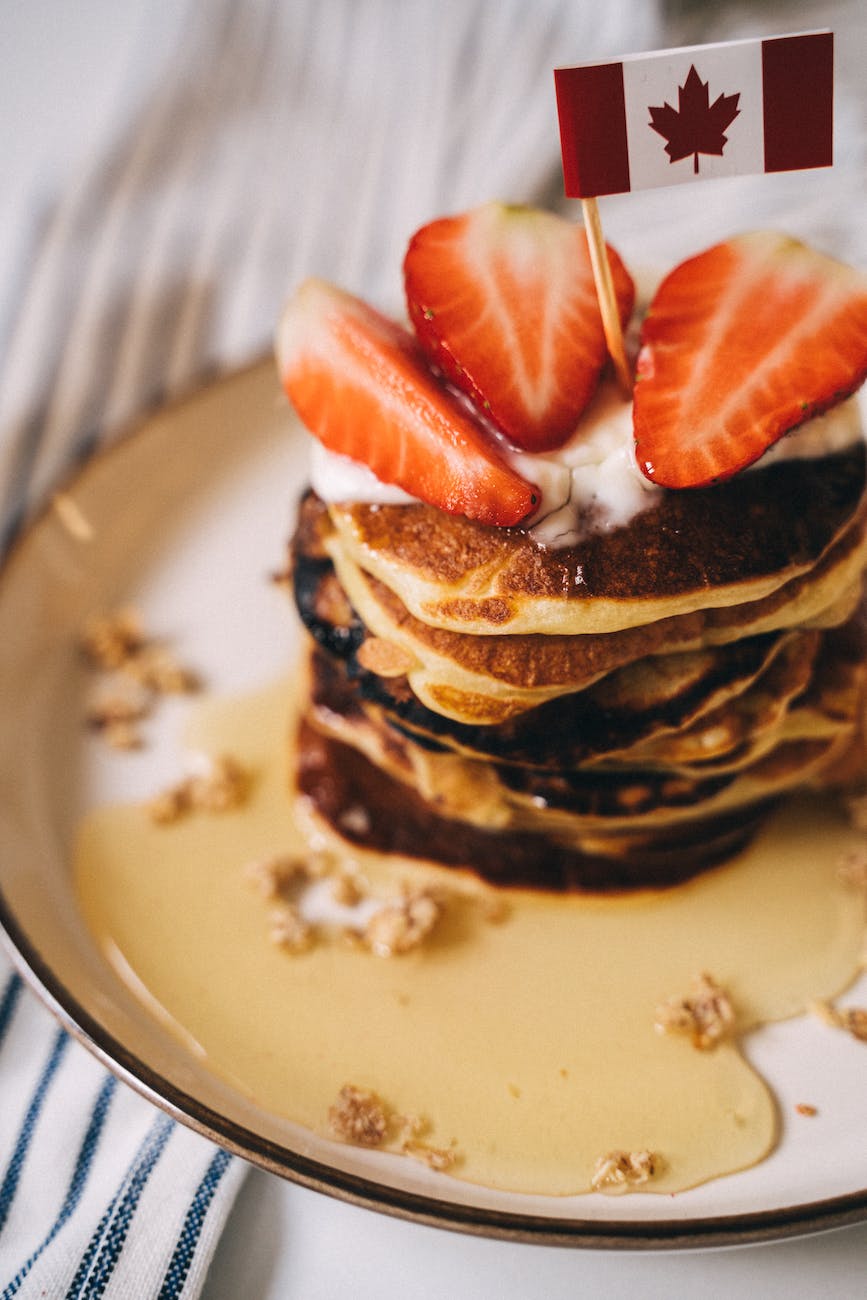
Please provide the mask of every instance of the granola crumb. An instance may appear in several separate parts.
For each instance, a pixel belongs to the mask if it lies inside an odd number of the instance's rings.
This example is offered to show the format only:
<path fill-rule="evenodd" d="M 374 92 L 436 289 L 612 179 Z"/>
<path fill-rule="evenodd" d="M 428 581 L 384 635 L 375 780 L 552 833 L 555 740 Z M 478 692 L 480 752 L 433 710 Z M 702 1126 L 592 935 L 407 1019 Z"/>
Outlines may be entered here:
<path fill-rule="evenodd" d="M 355 874 L 344 869 L 335 874 L 330 884 L 331 899 L 337 905 L 347 907 L 354 907 L 364 898 L 365 894 L 360 881 Z"/>
<path fill-rule="evenodd" d="M 660 1163 L 658 1157 L 648 1150 L 633 1151 L 615 1150 L 599 1158 L 596 1162 L 591 1183 L 592 1190 L 610 1193 L 621 1193 L 646 1183 L 657 1174 Z"/>
<path fill-rule="evenodd" d="M 148 716 L 150 710 L 148 700 L 142 697 L 132 698 L 126 695 L 118 694 L 105 697 L 89 708 L 85 716 L 86 725 L 92 730 L 98 732 L 110 747 L 121 750 L 130 750 L 142 747 L 142 739 L 138 724 Z"/>
<path fill-rule="evenodd" d="M 442 901 L 427 888 L 414 891 L 407 890 L 398 901 L 386 904 L 371 917 L 364 931 L 364 939 L 370 950 L 378 956 L 389 957 L 406 953 L 420 946 L 435 927 L 443 912 Z"/>
<path fill-rule="evenodd" d="M 145 808 L 150 820 L 159 825 L 169 825 L 178 821 L 190 811 L 192 807 L 188 782 L 184 781 L 159 793 L 147 802 Z"/>
<path fill-rule="evenodd" d="M 794 1108 L 799 1115 L 807 1117 L 813 1117 L 818 1114 L 818 1110 L 816 1106 L 808 1103 L 797 1103 Z"/>
<path fill-rule="evenodd" d="M 370 1147 L 381 1146 L 387 1135 L 390 1119 L 390 1110 L 375 1092 L 346 1084 L 340 1090 L 337 1101 L 329 1110 L 328 1117 L 330 1127 L 334 1135 L 351 1144 Z"/>
<path fill-rule="evenodd" d="M 426 1117 L 416 1114 L 394 1115 L 393 1120 L 398 1127 L 398 1143 L 402 1146 L 406 1143 L 420 1139 L 428 1132 L 430 1125 Z"/>
<path fill-rule="evenodd" d="M 435 1147 L 423 1142 L 410 1141 L 403 1144 L 401 1148 L 402 1154 L 422 1163 L 435 1172 L 445 1172 L 454 1167 L 458 1160 L 458 1154 L 453 1147 L 445 1148 Z"/>
<path fill-rule="evenodd" d="M 827 1024 L 832 1027 L 841 1029 L 848 1033 L 858 1041 L 867 1042 L 867 1008 L 858 1007 L 838 1008 L 826 1001 L 816 1000 L 810 1006 L 810 1010 Z"/>
<path fill-rule="evenodd" d="M 329 1127 L 335 1136 L 350 1144 L 387 1150 L 422 1163 L 435 1172 L 444 1172 L 454 1167 L 461 1157 L 453 1142 L 449 1147 L 437 1147 L 423 1139 L 431 1126 L 426 1118 L 414 1114 L 402 1115 L 397 1113 L 374 1091 L 347 1084 L 340 1089 L 337 1101 L 328 1111 Z"/>
<path fill-rule="evenodd" d="M 857 1007 L 851 1007 L 839 1012 L 841 1027 L 859 1041 L 867 1043 L 867 1008 Z"/>
<path fill-rule="evenodd" d="M 285 903 L 271 912 L 269 936 L 272 943 L 293 953 L 307 952 L 314 944 L 316 935 L 315 929 L 301 914 L 297 907 L 289 903 Z"/>
<path fill-rule="evenodd" d="M 86 622 L 79 641 L 81 651 L 92 666 L 105 670 L 121 669 L 129 658 L 141 650 L 145 643 L 140 617 L 135 609 L 128 607 L 107 615 L 94 617 Z"/>
<path fill-rule="evenodd" d="M 270 858 L 251 861 L 243 868 L 244 879 L 266 900 L 274 900 L 282 897 L 297 884 L 310 878 L 307 860 L 301 857 L 285 855 L 277 855 Z"/>
<path fill-rule="evenodd" d="M 105 673 L 113 673 L 127 683 L 133 682 L 146 700 L 151 701 L 154 696 L 191 692 L 199 689 L 199 680 L 192 672 L 182 667 L 166 647 L 149 639 L 144 632 L 139 614 L 134 608 L 123 608 L 107 615 L 94 617 L 87 621 L 79 638 L 79 648 L 85 660 L 92 668 Z M 86 723 L 97 729 L 109 745 L 118 749 L 140 748 L 141 738 L 134 724 L 140 719 L 134 716 L 117 716 L 119 708 L 113 704 L 108 711 L 116 716 L 107 716 L 105 706 L 97 705 L 86 713 Z"/>
<path fill-rule="evenodd" d="M 166 826 L 195 811 L 220 813 L 234 810 L 243 805 L 249 793 L 251 776 L 239 761 L 230 756 L 220 755 L 212 761 L 208 774 L 189 777 L 161 792 L 145 805 L 151 820 Z"/>
<path fill-rule="evenodd" d="M 673 997 L 656 1009 L 655 1027 L 659 1033 L 681 1034 L 690 1036 L 694 1046 L 700 1050 L 710 1050 L 724 1037 L 732 1032 L 735 1021 L 735 1013 L 729 996 L 708 973 L 702 972 L 693 982 L 692 994 L 682 997 Z"/>
<path fill-rule="evenodd" d="M 200 682 L 196 674 L 181 665 L 169 649 L 161 644 L 146 644 L 127 658 L 120 667 L 124 674 L 144 687 L 158 695 L 194 693 L 200 689 Z"/>
<path fill-rule="evenodd" d="M 60 522 L 67 532 L 74 540 L 84 543 L 92 541 L 95 535 L 94 528 L 72 495 L 62 490 L 54 493 L 51 499 L 51 504 Z"/>
<path fill-rule="evenodd" d="M 403 677 L 413 666 L 413 657 L 404 649 L 395 643 L 381 637 L 367 637 L 358 649 L 356 656 L 359 664 L 373 674 L 385 678 Z"/>
<path fill-rule="evenodd" d="M 234 757 L 224 754 L 213 758 L 210 771 L 205 775 L 191 778 L 191 796 L 193 808 L 209 812 L 221 812 L 233 810 L 243 805 L 247 798 L 251 780 L 249 771 Z"/>

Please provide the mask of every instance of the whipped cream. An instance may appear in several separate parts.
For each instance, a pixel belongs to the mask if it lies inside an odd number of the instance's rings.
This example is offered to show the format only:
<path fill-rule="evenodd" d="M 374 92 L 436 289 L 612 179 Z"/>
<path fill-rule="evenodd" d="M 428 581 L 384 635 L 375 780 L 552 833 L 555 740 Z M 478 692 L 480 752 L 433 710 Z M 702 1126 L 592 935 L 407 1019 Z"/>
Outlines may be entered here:
<path fill-rule="evenodd" d="M 602 384 L 568 443 L 553 452 L 538 454 L 505 450 L 505 455 L 515 470 L 541 489 L 540 510 L 526 522 L 530 533 L 540 545 L 553 549 L 571 545 L 590 531 L 607 531 L 624 526 L 640 512 L 656 504 L 663 489 L 644 478 L 634 458 L 631 403 L 624 401 L 612 380 Z M 852 396 L 785 435 L 745 472 L 785 460 L 818 458 L 846 449 L 864 437 L 858 396 Z M 401 489 L 378 480 L 366 465 L 330 452 L 313 439 L 311 483 L 318 496 L 326 502 L 351 501 L 374 505 L 413 504 L 416 499 Z"/>
<path fill-rule="evenodd" d="M 367 504 L 390 505 L 407 505 L 417 503 L 417 499 L 395 485 L 385 483 L 377 478 L 368 466 L 351 458 L 331 452 L 311 436 L 310 482 L 315 492 L 325 502 L 352 501 Z"/>

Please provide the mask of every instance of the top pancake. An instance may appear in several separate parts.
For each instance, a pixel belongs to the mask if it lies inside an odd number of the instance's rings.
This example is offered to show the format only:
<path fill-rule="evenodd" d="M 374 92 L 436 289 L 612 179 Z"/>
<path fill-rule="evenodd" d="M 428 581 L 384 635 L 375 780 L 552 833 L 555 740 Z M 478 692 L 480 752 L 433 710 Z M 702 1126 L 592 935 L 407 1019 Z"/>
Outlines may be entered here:
<path fill-rule="evenodd" d="M 389 587 L 416 618 L 435 627 L 477 635 L 533 633 L 571 635 L 617 631 L 708 608 L 721 608 L 761 600 L 798 576 L 809 573 L 857 514 L 865 489 L 865 448 L 862 443 L 825 458 L 780 461 L 710 488 L 661 493 L 658 501 L 622 527 L 589 533 L 571 548 L 544 549 L 522 528 L 491 528 L 423 504 L 385 507 L 343 502 L 328 507 L 341 547 L 354 563 Z"/>

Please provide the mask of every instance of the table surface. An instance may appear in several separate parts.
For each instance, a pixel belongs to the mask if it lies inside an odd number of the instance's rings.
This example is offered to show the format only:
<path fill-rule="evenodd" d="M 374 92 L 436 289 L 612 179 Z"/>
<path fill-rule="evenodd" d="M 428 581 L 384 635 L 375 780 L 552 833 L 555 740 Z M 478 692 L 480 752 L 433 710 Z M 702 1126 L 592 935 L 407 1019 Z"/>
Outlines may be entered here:
<path fill-rule="evenodd" d="M 689 1296 L 715 1300 L 751 1293 L 765 1300 L 810 1300 L 822 1296 L 851 1300 L 862 1297 L 867 1256 L 867 1224 L 774 1244 L 702 1252 L 662 1253 L 597 1252 L 492 1241 L 400 1221 L 322 1196 L 256 1170 L 244 1182 L 227 1230 L 213 1260 L 202 1300 L 235 1300 L 240 1294 L 255 1300 L 282 1300 L 289 1296 L 312 1300 L 330 1300 L 341 1295 L 356 1300 L 424 1300 L 440 1296 L 463 1300 L 494 1296 L 502 1300 L 564 1300 L 578 1296 L 605 1296 L 607 1300 L 678 1300 Z"/>

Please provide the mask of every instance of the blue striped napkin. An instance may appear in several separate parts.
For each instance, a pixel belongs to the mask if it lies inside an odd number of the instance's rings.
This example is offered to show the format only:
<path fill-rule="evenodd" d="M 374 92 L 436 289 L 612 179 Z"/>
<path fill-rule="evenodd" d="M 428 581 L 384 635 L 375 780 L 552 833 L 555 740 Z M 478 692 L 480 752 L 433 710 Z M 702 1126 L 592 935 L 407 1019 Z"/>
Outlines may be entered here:
<path fill-rule="evenodd" d="M 3 1102 L 0 1119 L 0 1277 L 5 1282 L 2 1298 L 64 1295 L 70 1299 L 103 1296 L 179 1298 L 197 1296 L 221 1228 L 243 1174 L 244 1164 L 141 1101 L 55 1024 L 47 1012 L 34 1005 L 19 976 L 0 957 L 0 1074 Z"/>

